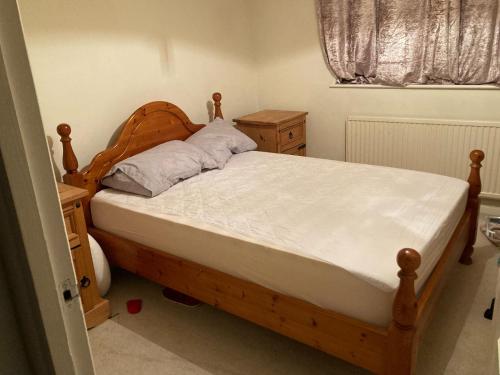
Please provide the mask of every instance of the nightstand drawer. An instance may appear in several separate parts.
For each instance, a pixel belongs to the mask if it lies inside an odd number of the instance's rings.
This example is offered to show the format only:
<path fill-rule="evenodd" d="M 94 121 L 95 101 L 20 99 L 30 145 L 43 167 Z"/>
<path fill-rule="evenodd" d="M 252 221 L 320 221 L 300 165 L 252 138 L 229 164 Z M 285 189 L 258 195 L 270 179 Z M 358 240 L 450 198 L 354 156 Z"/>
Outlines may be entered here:
<path fill-rule="evenodd" d="M 75 207 L 75 203 L 71 203 L 63 206 L 63 213 L 66 230 L 70 246 L 72 249 L 80 245 L 80 239 L 76 222 L 75 213 L 76 208 Z"/>
<path fill-rule="evenodd" d="M 303 122 L 296 125 L 280 131 L 280 144 L 283 150 L 286 146 L 290 146 L 294 144 L 298 144 L 303 143 L 304 139 L 304 124 Z"/>
<path fill-rule="evenodd" d="M 295 155 L 305 155 L 305 150 L 296 147 L 306 144 L 306 118 L 307 112 L 278 110 L 264 110 L 232 120 L 236 123 L 236 128 L 243 132 L 257 143 L 257 151 L 280 153 L 284 152 Z M 290 149 L 296 148 L 294 151 Z"/>
<path fill-rule="evenodd" d="M 249 137 L 257 143 L 257 148 L 259 151 L 272 152 L 277 152 L 277 139 L 275 127 L 269 126 L 241 125 L 237 125 L 236 128 L 245 133 Z"/>
<path fill-rule="evenodd" d="M 306 145 L 304 144 L 300 144 L 289 149 L 282 151 L 283 154 L 287 154 L 299 156 L 306 156 Z"/>

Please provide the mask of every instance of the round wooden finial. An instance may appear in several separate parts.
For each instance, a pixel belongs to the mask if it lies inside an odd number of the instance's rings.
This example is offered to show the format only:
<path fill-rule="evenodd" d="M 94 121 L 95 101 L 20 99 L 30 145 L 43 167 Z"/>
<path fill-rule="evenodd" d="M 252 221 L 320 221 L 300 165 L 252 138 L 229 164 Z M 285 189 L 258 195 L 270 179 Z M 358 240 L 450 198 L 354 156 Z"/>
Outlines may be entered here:
<path fill-rule="evenodd" d="M 71 127 L 67 124 L 64 123 L 57 126 L 57 132 L 61 137 L 60 141 L 61 141 L 63 148 L 63 166 L 67 173 L 68 174 L 74 174 L 78 172 L 78 161 L 74 152 L 72 148 L 70 135 L 71 133 Z"/>
<path fill-rule="evenodd" d="M 484 160 L 485 156 L 484 152 L 481 150 L 473 150 L 470 154 L 470 159 L 473 163 L 478 164 L 480 163 Z"/>
<path fill-rule="evenodd" d="M 71 133 L 71 127 L 67 124 L 63 123 L 57 126 L 57 133 L 62 137 L 69 137 L 69 136 Z"/>
<path fill-rule="evenodd" d="M 399 251 L 397 257 L 397 263 L 401 269 L 405 273 L 414 273 L 420 265 L 421 261 L 421 256 L 417 251 L 413 249 L 406 248 Z"/>
<path fill-rule="evenodd" d="M 221 100 L 222 96 L 219 92 L 215 92 L 214 94 L 213 92 L 212 98 L 214 101 L 214 110 L 215 108 L 214 115 L 214 119 L 218 119 L 216 118 L 222 119 L 224 118 L 222 113 L 221 106 Z"/>
<path fill-rule="evenodd" d="M 220 102 L 222 98 L 222 97 L 221 93 L 217 92 L 215 92 L 214 94 L 213 92 L 212 99 L 216 102 Z"/>

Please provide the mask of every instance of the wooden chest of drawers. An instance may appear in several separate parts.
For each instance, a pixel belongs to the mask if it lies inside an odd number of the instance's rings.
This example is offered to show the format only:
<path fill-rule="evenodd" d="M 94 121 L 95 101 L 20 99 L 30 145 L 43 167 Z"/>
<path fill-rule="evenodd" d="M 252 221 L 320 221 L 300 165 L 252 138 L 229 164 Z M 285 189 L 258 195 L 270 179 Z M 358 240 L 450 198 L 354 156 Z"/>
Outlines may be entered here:
<path fill-rule="evenodd" d="M 83 307 L 87 329 L 89 329 L 105 321 L 110 316 L 110 308 L 109 301 L 101 298 L 98 290 L 90 248 L 88 239 L 86 226 L 81 199 L 89 195 L 86 190 L 60 183 L 59 182 L 58 187 L 59 196 L 62 209 L 73 262 L 79 291 Z"/>
<path fill-rule="evenodd" d="M 255 141 L 258 146 L 257 150 L 262 151 L 306 156 L 306 118 L 307 112 L 272 110 L 264 110 L 232 120 L 236 123 L 237 128 Z"/>

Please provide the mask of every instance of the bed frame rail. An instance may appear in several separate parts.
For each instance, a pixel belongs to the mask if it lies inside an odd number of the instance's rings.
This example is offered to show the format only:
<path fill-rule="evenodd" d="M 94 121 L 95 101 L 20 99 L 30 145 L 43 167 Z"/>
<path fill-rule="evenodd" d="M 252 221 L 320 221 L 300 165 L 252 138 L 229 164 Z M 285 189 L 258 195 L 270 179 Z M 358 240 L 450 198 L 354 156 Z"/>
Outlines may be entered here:
<path fill-rule="evenodd" d="M 462 264 L 471 264 L 473 248 L 476 239 L 481 187 L 480 170 L 484 155 L 479 149 L 470 153 L 471 166 L 467 207 L 438 263 L 417 297 L 415 288 L 416 272 L 420 264 L 420 255 L 415 249 L 402 249 L 397 256 L 400 283 L 393 302 L 392 320 L 388 327 L 378 327 L 276 292 L 238 278 L 133 242 L 93 227 L 91 220 L 89 200 L 83 202 L 89 231 L 101 245 L 111 263 L 165 286 L 171 288 L 336 356 L 378 374 L 393 375 L 414 375 L 419 338 L 428 321 L 448 274 L 459 259 Z M 66 124 L 59 125 L 58 129 L 63 147 L 64 182 L 87 189 L 91 199 L 101 188 L 101 179 L 114 163 L 166 141 L 176 139 L 183 140 L 204 126 L 192 123 L 180 109 L 171 103 L 154 102 L 137 109 L 125 123 L 115 144 L 106 150 L 96 155 L 90 165 L 78 172 L 78 161 L 71 145 L 71 127 Z M 213 93 L 215 118 L 222 118 L 220 93 Z"/>
<path fill-rule="evenodd" d="M 415 290 L 416 271 L 421 261 L 419 253 L 412 249 L 403 249 L 398 253 L 397 262 L 401 269 L 398 274 L 401 281 L 393 303 L 393 319 L 388 329 L 387 374 L 414 374 L 416 362 L 418 345 L 422 333 L 428 323 L 440 294 L 453 267 L 459 258 L 461 264 L 468 265 L 472 263 L 471 257 L 476 239 L 478 218 L 480 203 L 481 182 L 480 175 L 481 163 L 484 159 L 484 153 L 478 149 L 470 152 L 471 168 L 468 180 L 469 188 L 466 210 L 462 217 L 437 264 L 425 284 L 418 299 Z"/>

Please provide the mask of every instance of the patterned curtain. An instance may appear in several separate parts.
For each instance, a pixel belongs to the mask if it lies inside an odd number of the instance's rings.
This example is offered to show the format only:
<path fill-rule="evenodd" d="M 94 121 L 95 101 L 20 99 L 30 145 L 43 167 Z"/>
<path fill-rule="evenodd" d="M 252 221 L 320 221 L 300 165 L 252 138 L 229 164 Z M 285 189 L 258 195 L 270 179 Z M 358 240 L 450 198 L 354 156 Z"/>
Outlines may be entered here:
<path fill-rule="evenodd" d="M 327 63 L 336 77 L 339 83 L 370 83 L 397 86 L 412 84 L 500 84 L 500 0 L 317 0 L 317 10 L 321 41 Z"/>

